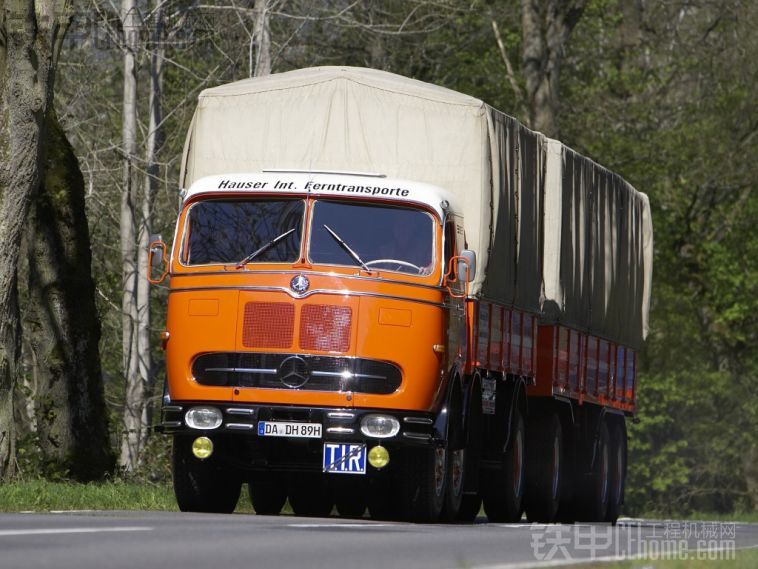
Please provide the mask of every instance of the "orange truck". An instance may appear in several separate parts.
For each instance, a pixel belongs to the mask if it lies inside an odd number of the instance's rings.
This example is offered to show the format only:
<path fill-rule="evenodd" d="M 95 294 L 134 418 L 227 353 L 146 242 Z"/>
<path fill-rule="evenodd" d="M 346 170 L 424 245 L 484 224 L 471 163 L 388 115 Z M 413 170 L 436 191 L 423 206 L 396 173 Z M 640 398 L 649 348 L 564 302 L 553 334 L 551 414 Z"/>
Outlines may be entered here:
<path fill-rule="evenodd" d="M 558 520 L 616 521 L 623 501 L 627 458 L 626 419 L 634 415 L 638 349 L 646 335 L 651 273 L 652 230 L 648 200 L 617 175 L 470 96 L 389 73 L 351 67 L 323 67 L 295 71 L 214 87 L 201 93 L 183 153 L 181 206 L 171 252 L 160 240 L 151 244 L 152 281 L 170 277 L 166 331 L 162 334 L 168 373 L 160 429 L 173 437 L 173 473 L 176 498 L 183 511 L 232 512 L 245 482 L 257 514 L 278 514 L 288 499 L 295 514 L 360 516 L 428 522 L 473 520 L 483 506 L 489 521 Z"/>

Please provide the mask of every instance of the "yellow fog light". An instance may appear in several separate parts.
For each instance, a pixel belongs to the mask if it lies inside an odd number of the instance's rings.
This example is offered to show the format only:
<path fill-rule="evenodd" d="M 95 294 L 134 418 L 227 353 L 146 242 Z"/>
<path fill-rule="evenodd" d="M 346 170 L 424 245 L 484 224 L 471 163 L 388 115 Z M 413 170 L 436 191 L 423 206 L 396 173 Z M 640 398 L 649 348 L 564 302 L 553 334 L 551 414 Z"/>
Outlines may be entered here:
<path fill-rule="evenodd" d="M 213 452 L 213 443 L 208 437 L 202 436 L 195 439 L 192 444 L 192 451 L 195 457 L 201 460 L 207 459 Z"/>
<path fill-rule="evenodd" d="M 381 445 L 377 445 L 370 450 L 368 454 L 368 460 L 371 465 L 376 468 L 380 469 L 386 466 L 390 462 L 389 454 L 388 450 Z"/>

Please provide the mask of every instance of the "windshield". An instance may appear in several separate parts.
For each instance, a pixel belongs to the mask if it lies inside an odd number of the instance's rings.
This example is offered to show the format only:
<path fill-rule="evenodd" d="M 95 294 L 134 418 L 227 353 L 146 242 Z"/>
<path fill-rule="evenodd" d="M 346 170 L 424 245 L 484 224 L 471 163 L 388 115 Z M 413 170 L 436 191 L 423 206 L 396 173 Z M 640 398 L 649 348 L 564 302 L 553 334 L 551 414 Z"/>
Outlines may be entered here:
<path fill-rule="evenodd" d="M 368 267 L 372 270 L 385 270 L 420 275 L 430 275 L 433 269 L 433 218 L 427 213 L 412 208 L 368 205 L 326 201 L 318 201 L 314 204 L 310 248 L 310 259 L 312 263 Z"/>
<path fill-rule="evenodd" d="M 190 265 L 241 263 L 257 251 L 259 251 L 248 263 L 296 262 L 299 256 L 305 202 L 301 200 L 210 200 L 197 203 L 191 207 L 186 226 L 185 245 L 182 259 L 185 264 Z"/>

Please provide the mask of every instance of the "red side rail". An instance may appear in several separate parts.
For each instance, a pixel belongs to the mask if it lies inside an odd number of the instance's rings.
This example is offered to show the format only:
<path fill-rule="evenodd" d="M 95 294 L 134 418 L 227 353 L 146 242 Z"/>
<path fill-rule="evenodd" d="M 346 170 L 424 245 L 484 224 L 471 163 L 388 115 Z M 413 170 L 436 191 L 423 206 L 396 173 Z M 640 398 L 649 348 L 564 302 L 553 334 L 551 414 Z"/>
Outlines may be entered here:
<path fill-rule="evenodd" d="M 562 396 L 577 400 L 581 404 L 589 402 L 631 412 L 635 411 L 636 365 L 637 352 L 629 348 L 561 325 L 538 325 L 537 315 L 510 307 L 488 302 L 468 300 L 469 331 L 469 348 L 466 369 L 469 374 L 476 368 L 526 377 L 530 380 L 529 396 Z"/>

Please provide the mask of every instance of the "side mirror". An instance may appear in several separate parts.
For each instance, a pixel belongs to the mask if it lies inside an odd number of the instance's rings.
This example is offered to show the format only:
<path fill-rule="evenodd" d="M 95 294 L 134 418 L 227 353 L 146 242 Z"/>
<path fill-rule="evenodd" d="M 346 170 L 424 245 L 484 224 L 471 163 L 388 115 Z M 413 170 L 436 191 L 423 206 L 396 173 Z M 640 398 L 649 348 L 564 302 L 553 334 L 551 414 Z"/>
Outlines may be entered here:
<path fill-rule="evenodd" d="M 473 282 L 476 275 L 476 254 L 474 251 L 466 249 L 461 252 L 458 263 L 458 272 L 459 278 L 464 279 L 468 282 Z"/>
<path fill-rule="evenodd" d="M 151 236 L 151 242 L 148 248 L 148 265 L 147 269 L 148 281 L 152 284 L 160 284 L 164 280 L 168 273 L 167 254 L 167 248 L 160 235 Z M 153 277 L 153 269 L 160 269 L 159 277 Z"/>

